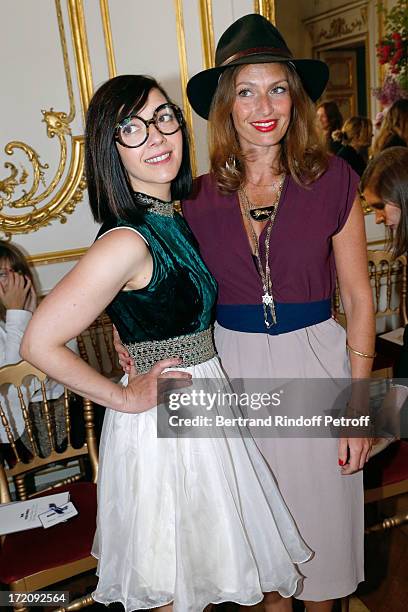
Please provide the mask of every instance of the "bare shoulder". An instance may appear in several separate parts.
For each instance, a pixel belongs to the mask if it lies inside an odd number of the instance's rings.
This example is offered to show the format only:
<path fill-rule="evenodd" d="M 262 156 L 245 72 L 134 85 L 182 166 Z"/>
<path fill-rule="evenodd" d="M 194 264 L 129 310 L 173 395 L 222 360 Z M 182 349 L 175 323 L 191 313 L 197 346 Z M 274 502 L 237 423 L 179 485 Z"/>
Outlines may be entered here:
<path fill-rule="evenodd" d="M 97 258 L 106 257 L 118 263 L 120 259 L 129 261 L 130 260 L 134 263 L 139 263 L 145 259 L 149 254 L 148 244 L 143 236 L 138 232 L 126 227 L 121 227 L 109 231 L 104 234 L 92 245 L 86 255 Z"/>
<path fill-rule="evenodd" d="M 142 236 L 127 228 L 108 232 L 95 241 L 78 263 L 57 285 L 58 291 L 69 291 L 73 288 L 93 287 L 103 294 L 107 288 L 109 296 L 115 295 L 134 276 L 135 270 L 144 270 L 151 257 L 148 247 Z"/>

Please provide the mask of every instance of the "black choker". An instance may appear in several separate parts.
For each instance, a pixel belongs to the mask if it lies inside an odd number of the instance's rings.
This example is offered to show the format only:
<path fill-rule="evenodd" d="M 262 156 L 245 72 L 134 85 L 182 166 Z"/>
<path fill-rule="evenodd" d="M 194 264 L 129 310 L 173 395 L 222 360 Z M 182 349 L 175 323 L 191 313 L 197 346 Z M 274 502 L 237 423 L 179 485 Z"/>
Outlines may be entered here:
<path fill-rule="evenodd" d="M 147 212 L 151 212 L 160 215 L 170 217 L 174 217 L 174 210 L 172 201 L 164 201 L 158 198 L 156 198 L 140 192 L 133 192 L 135 199 L 139 202 L 147 206 Z"/>
<path fill-rule="evenodd" d="M 275 207 L 275 206 L 271 205 L 273 206 L 268 206 L 249 210 L 249 213 L 252 218 L 256 221 L 262 222 L 269 219 L 274 211 Z"/>

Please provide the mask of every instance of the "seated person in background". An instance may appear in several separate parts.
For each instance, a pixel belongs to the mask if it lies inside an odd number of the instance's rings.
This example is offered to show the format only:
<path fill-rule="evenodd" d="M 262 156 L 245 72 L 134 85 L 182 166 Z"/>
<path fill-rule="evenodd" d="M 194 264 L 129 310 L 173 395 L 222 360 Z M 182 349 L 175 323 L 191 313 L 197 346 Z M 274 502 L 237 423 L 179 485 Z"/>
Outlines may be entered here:
<path fill-rule="evenodd" d="M 25 257 L 18 247 L 8 242 L 0 241 L 0 368 L 21 361 L 20 350 L 21 341 L 27 326 L 37 305 L 37 295 L 32 274 L 27 261 Z M 47 455 L 50 451 L 47 433 L 40 420 L 40 410 L 42 394 L 37 381 L 32 380 L 24 386 L 23 394 L 24 399 L 29 408 L 34 427 L 34 435 L 42 455 Z M 0 400 L 15 439 L 19 439 L 31 452 L 31 445 L 27 435 L 16 389 L 1 388 L 0 393 Z M 56 419 L 57 431 L 57 445 L 61 444 L 65 436 L 64 430 L 65 426 L 63 395 L 63 387 L 49 379 L 46 383 L 47 396 L 50 401 L 51 416 Z M 8 439 L 4 428 L 0 421 L 0 443 L 7 443 Z"/>
<path fill-rule="evenodd" d="M 392 147 L 408 147 L 408 99 L 400 99 L 393 103 L 385 115 L 381 128 L 375 140 L 373 147 L 373 154 L 376 155 L 385 149 Z"/>
<path fill-rule="evenodd" d="M 37 299 L 32 275 L 28 265 L 23 255 L 16 246 L 0 240 L 0 367 L 21 361 L 19 350 L 22 337 L 35 308 Z"/>
<path fill-rule="evenodd" d="M 332 133 L 336 130 L 340 130 L 343 123 L 343 118 L 337 104 L 333 100 L 328 102 L 324 102 L 318 105 L 316 110 L 317 120 L 317 124 L 321 131 L 326 142 L 327 150 L 334 155 L 336 154 L 341 145 L 332 139 Z"/>
<path fill-rule="evenodd" d="M 336 156 L 340 157 L 346 161 L 359 176 L 362 175 L 368 162 L 368 150 L 371 145 L 371 141 L 373 136 L 373 129 L 372 122 L 369 118 L 360 116 L 355 116 L 346 120 L 341 130 L 334 131 L 332 135 L 332 139 L 341 145 L 336 154 Z"/>
<path fill-rule="evenodd" d="M 388 241 L 388 245 L 395 257 L 406 255 L 408 248 L 408 147 L 392 147 L 384 150 L 372 159 L 363 175 L 361 182 L 361 190 L 365 200 L 374 210 L 377 224 L 384 224 L 390 231 Z M 404 330 L 403 342 L 400 357 L 394 368 L 394 386 L 391 393 L 386 397 L 385 411 L 388 415 L 393 414 L 395 419 L 400 421 L 399 426 L 394 425 L 390 431 L 399 432 L 401 437 L 406 437 L 408 430 L 408 389 L 407 385 L 408 373 L 408 324 Z M 397 410 L 392 410 L 393 405 Z"/>

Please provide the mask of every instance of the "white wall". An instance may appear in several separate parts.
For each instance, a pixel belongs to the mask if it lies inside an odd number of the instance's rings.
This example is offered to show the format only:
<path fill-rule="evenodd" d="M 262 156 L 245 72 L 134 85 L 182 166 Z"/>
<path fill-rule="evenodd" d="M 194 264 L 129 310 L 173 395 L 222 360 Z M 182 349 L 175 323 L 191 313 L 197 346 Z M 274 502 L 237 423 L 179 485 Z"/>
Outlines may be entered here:
<path fill-rule="evenodd" d="M 69 102 L 54 1 L 30 2 L 19 0 L 3 0 L 0 7 L 0 40 L 2 60 L 2 84 L 0 134 L 0 181 L 10 174 L 2 165 L 6 162 L 13 162 L 20 171 L 23 166 L 29 174 L 27 184 L 17 188 L 13 196 L 13 200 L 31 185 L 33 168 L 24 152 L 17 151 L 11 157 L 5 154 L 3 149 L 7 142 L 18 140 L 30 145 L 40 156 L 41 163 L 50 165 L 44 172 L 44 181 L 47 186 L 54 175 L 59 163 L 60 147 L 57 138 L 48 138 L 41 110 L 53 108 L 58 111 L 69 112 Z M 13 235 L 13 241 L 22 247 L 29 254 L 72 249 L 89 245 L 95 233 L 95 228 L 84 197 L 84 202 L 78 205 L 65 225 L 56 220 L 50 226 L 28 234 Z M 77 135 L 83 134 L 83 124 L 78 93 L 75 86 L 75 118 L 71 124 L 72 134 Z M 60 270 L 48 271 L 43 267 L 38 270 L 44 289 L 48 289 L 60 275 Z M 66 28 L 67 43 L 70 43 L 71 32 Z M 20 214 L 29 212 L 31 208 L 19 209 Z M 9 214 L 14 212 L 6 206 L 2 209 Z M 75 82 L 75 67 L 71 74 Z M 64 3 L 64 22 L 67 22 Z M 38 193 L 45 189 L 41 184 Z M 69 47 L 72 66 L 72 51 Z M 72 155 L 68 149 L 68 159 Z"/>
<path fill-rule="evenodd" d="M 40 184 L 37 194 L 42 193 L 50 183 L 59 164 L 60 148 L 58 140 L 47 136 L 41 109 L 69 112 L 69 101 L 55 1 L 2 0 L 0 4 L 0 45 L 2 61 L 2 95 L 0 101 L 0 198 L 6 195 L 1 191 L 2 183 L 10 173 L 3 164 L 10 161 L 18 168 L 20 178 L 23 167 L 29 175 L 26 183 L 15 188 L 10 201 L 18 199 L 32 183 L 33 167 L 23 151 L 17 151 L 11 156 L 5 155 L 4 148 L 7 143 L 18 140 L 30 145 L 40 156 L 40 161 L 49 165 L 44 171 L 44 186 Z M 150 74 L 159 79 L 180 106 L 185 106 L 181 81 L 175 5 L 174 0 L 108 0 L 117 74 L 136 73 Z M 91 245 L 97 230 L 90 213 L 86 194 L 63 225 L 57 220 L 35 232 L 12 235 L 12 240 L 32 256 L 48 252 L 53 253 L 62 259 L 65 251 L 79 249 Z M 107 56 L 99 2 L 95 0 L 83 0 L 85 24 L 90 58 L 92 82 L 94 89 L 109 77 Z M 182 0 L 180 4 L 184 15 L 184 32 L 187 51 L 187 77 L 204 68 L 198 1 Z M 68 10 L 69 0 L 60 0 L 65 31 L 74 96 L 75 118 L 69 125 L 73 135 L 81 136 L 84 129 L 83 113 Z M 212 0 L 215 40 L 235 18 L 254 11 L 254 0 Z M 43 292 L 47 292 L 74 263 L 70 261 L 37 266 L 36 270 Z M 193 115 L 198 172 L 205 172 L 207 168 L 206 122 Z M 13 209 L 5 203 L 0 215 L 28 214 L 33 208 Z M 67 134 L 68 162 L 71 157 L 70 138 Z M 45 202 L 51 201 L 52 195 Z"/>
<path fill-rule="evenodd" d="M 69 112 L 70 107 L 55 1 L 2 0 L 0 4 L 0 45 L 2 61 L 2 95 L 0 101 L 0 199 L 6 195 L 1 191 L 2 183 L 11 172 L 3 164 L 10 161 L 17 167 L 20 178 L 23 167 L 29 174 L 26 184 L 15 187 L 11 200 L 16 200 L 32 183 L 32 165 L 24 153 L 17 150 L 10 156 L 3 151 L 9 141 L 21 141 L 31 146 L 40 156 L 40 161 L 50 167 L 43 169 L 44 185 L 40 184 L 37 193 L 42 193 L 59 166 L 60 146 L 57 138 L 48 138 L 41 109 Z M 108 0 L 117 74 L 140 72 L 155 75 L 179 104 L 186 105 L 181 82 L 175 0 Z M 78 203 L 72 215 L 67 215 L 65 225 L 56 220 L 34 232 L 13 235 L 12 239 L 29 254 L 56 253 L 57 261 L 36 267 L 43 292 L 47 292 L 75 262 L 61 262 L 67 250 L 77 250 L 91 245 L 97 230 L 89 212 L 86 190 L 82 200 Z M 303 58 L 311 55 L 311 39 L 301 21 L 306 18 L 345 4 L 344 0 L 276 0 L 277 24 L 295 55 Z M 93 89 L 110 77 L 99 1 L 83 0 L 85 25 L 87 34 Z M 184 16 L 184 31 L 187 54 L 187 77 L 204 68 L 198 0 L 180 0 Z M 69 125 L 72 136 L 82 136 L 84 127 L 83 113 L 68 6 L 78 4 L 73 0 L 61 0 L 62 18 L 66 37 L 69 65 L 73 86 L 75 117 Z M 215 43 L 227 26 L 239 17 L 254 10 L 254 0 L 211 0 Z M 206 122 L 192 113 L 198 173 L 206 172 L 207 167 Z M 27 214 L 32 208 L 14 210 L 5 203 L 0 215 Z M 371 71 L 375 75 L 375 35 L 370 42 Z M 68 162 L 71 158 L 71 135 L 67 134 Z M 376 23 L 371 11 L 371 29 L 375 29 Z M 378 228 L 370 228 L 371 234 L 378 233 Z M 59 190 L 57 186 L 46 202 Z"/>

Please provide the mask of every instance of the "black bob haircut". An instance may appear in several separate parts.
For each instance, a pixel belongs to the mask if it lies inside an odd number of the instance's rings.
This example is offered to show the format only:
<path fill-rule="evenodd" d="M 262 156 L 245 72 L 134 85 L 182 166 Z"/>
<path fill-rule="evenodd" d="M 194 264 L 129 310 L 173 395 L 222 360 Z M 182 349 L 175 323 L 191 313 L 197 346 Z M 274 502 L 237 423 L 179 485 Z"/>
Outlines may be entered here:
<path fill-rule="evenodd" d="M 112 78 L 102 85 L 95 93 L 89 105 L 86 118 L 85 139 L 85 167 L 90 205 L 95 220 L 99 223 L 118 218 L 140 223 L 147 208 L 133 197 L 133 191 L 122 163 L 114 139 L 114 132 L 116 124 L 133 113 L 137 113 L 145 104 L 151 90 L 156 89 L 160 91 L 169 103 L 173 102 L 156 80 L 148 76 L 138 75 L 123 75 Z M 192 177 L 189 150 L 189 136 L 184 120 L 181 129 L 182 133 L 183 149 L 181 165 L 178 173 L 171 185 L 171 200 L 179 200 L 187 197 L 192 188 Z"/>

